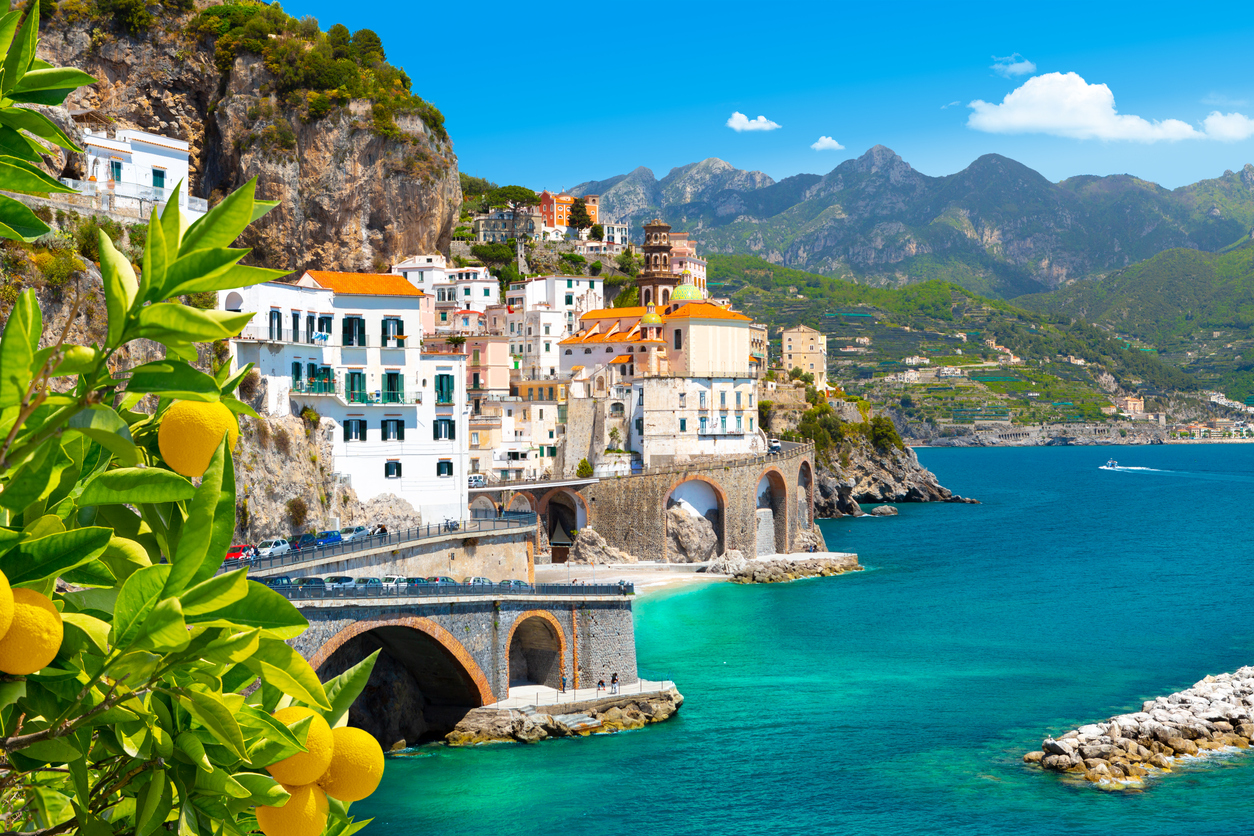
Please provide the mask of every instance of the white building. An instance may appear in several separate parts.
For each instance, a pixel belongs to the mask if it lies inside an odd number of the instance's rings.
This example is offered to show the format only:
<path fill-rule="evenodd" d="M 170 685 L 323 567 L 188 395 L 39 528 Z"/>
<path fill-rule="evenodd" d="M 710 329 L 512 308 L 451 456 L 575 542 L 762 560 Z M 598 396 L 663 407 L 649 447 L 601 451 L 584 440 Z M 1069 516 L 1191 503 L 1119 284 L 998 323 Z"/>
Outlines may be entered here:
<path fill-rule="evenodd" d="M 579 317 L 588 312 L 602 308 L 604 304 L 603 280 L 594 277 L 551 275 L 533 278 L 511 284 L 507 292 L 506 303 L 515 311 L 543 308 L 561 313 L 564 331 L 562 337 L 574 333 L 578 328 Z"/>
<path fill-rule="evenodd" d="M 482 313 L 489 307 L 499 304 L 499 283 L 484 266 L 457 267 L 448 265 L 444 256 L 437 254 L 412 256 L 392 266 L 391 273 L 403 276 L 416 287 L 434 298 L 436 315 L 435 325 L 436 329 L 460 330 L 455 314 L 459 311 L 468 310 Z"/>
<path fill-rule="evenodd" d="M 568 316 L 566 311 L 550 309 L 544 302 L 525 309 L 515 309 L 507 318 L 510 353 L 514 360 L 513 368 L 525 379 L 550 378 L 558 376 L 561 364 L 560 342 L 568 333 Z"/>
<path fill-rule="evenodd" d="M 220 309 L 257 312 L 254 319 L 230 345 L 235 369 L 252 362 L 266 383 L 268 414 L 299 414 L 307 404 L 328 421 L 335 473 L 347 478 L 362 502 L 389 493 L 409 501 L 429 523 L 467 516 L 468 440 L 464 353 L 428 353 L 421 349 L 423 293 L 400 276 L 309 271 L 295 285 L 272 282 L 217 294 Z"/>
<path fill-rule="evenodd" d="M 145 214 L 153 205 L 164 206 L 175 186 L 179 186 L 179 208 L 194 222 L 208 211 L 207 201 L 189 196 L 191 186 L 189 175 L 189 145 L 186 141 L 131 129 L 117 130 L 113 138 L 108 138 L 107 131 L 87 129 L 83 138 L 87 181 L 64 181 L 86 195 L 95 196 L 103 209 L 123 206 L 138 209 Z"/>

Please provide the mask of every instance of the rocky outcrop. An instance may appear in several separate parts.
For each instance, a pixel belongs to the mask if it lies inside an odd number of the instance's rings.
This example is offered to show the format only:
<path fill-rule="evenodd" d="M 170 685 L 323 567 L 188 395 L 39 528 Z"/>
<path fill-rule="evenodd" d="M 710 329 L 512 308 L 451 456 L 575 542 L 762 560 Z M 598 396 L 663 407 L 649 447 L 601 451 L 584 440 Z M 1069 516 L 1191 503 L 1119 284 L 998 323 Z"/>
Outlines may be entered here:
<path fill-rule="evenodd" d="M 748 560 L 740 550 L 732 549 L 723 555 L 712 560 L 705 570 L 709 574 L 719 574 L 733 576 L 745 570 L 748 565 Z"/>
<path fill-rule="evenodd" d="M 898 515 L 898 509 L 889 505 L 882 505 L 874 508 L 870 513 L 873 516 L 885 517 Z"/>
<path fill-rule="evenodd" d="M 842 554 L 803 559 L 773 559 L 749 561 L 744 569 L 735 574 L 732 580 L 736 583 L 778 583 L 813 577 L 825 577 L 842 574 L 852 571 L 862 571 L 864 567 L 859 564 L 855 554 Z"/>
<path fill-rule="evenodd" d="M 1092 784 L 1111 789 L 1140 788 L 1148 776 L 1173 768 L 1181 757 L 1204 757 L 1218 752 L 1249 748 L 1254 735 L 1254 667 L 1246 666 L 1234 672 L 1205 677 L 1191 688 L 1144 702 L 1141 711 L 1112 717 L 1107 722 L 1085 725 L 1057 737 L 1046 737 L 1040 750 L 1024 754 L 1024 762 L 1052 771 L 1081 775 Z"/>
<path fill-rule="evenodd" d="M 792 553 L 827 552 L 828 550 L 823 534 L 817 525 L 813 525 L 798 532 L 794 539 Z"/>
<path fill-rule="evenodd" d="M 636 557 L 611 545 L 597 532 L 590 526 L 585 526 L 577 535 L 568 554 L 568 562 L 578 564 L 593 564 L 634 563 L 638 561 Z"/>
<path fill-rule="evenodd" d="M 162 37 L 129 36 L 114 25 L 86 20 L 68 22 L 60 15 L 47 17 L 42 27 L 39 57 L 56 65 L 78 67 L 98 78 L 98 84 L 74 92 L 66 103 L 69 109 L 97 109 L 115 121 L 111 128 L 132 127 L 185 139 L 191 144 L 191 194 L 213 200 L 257 176 L 259 198 L 280 201 L 280 206 L 248 229 L 241 243 L 254 247 L 253 263 L 296 272 L 307 268 L 373 271 L 404 255 L 446 249 L 459 212 L 461 197 L 456 158 L 449 142 L 435 136 L 417 116 L 397 117 L 397 135 L 383 136 L 373 130 L 370 101 L 353 101 L 320 119 L 305 121 L 291 105 L 268 92 L 276 83 L 257 56 L 242 52 L 225 78 L 215 67 L 212 39 L 195 37 L 185 30 L 192 15 L 161 12 Z M 65 173 L 81 176 L 81 155 L 72 155 Z"/>
<path fill-rule="evenodd" d="M 704 517 L 690 513 L 678 503 L 667 510 L 668 555 L 670 562 L 687 563 L 705 562 L 713 559 L 717 555 L 718 537 L 712 522 Z"/>
<path fill-rule="evenodd" d="M 685 698 L 672 688 L 665 691 L 633 695 L 623 695 L 570 704 L 513 709 L 477 708 L 467 714 L 445 738 L 448 745 L 459 747 L 510 742 L 535 743 L 543 740 L 563 737 L 613 733 L 641 728 L 672 718 L 683 704 Z M 566 713 L 543 713 L 560 710 Z"/>
<path fill-rule="evenodd" d="M 925 502 L 976 502 L 956 495 L 940 485 L 935 475 L 921 465 L 914 451 L 908 447 L 901 449 L 893 447 L 885 451 L 877 450 L 866 441 L 859 441 L 841 461 L 818 461 L 816 469 L 815 515 L 820 518 L 832 518 L 848 515 L 857 516 L 864 513 L 858 503 Z"/>

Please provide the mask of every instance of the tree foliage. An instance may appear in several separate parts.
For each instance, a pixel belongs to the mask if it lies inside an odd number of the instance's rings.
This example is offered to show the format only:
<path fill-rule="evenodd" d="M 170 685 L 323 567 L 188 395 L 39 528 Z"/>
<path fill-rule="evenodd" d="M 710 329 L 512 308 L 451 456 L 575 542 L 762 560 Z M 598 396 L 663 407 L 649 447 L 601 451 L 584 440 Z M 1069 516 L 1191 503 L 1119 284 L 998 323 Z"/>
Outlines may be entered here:
<path fill-rule="evenodd" d="M 604 241 L 604 228 L 602 224 L 597 223 L 590 226 L 589 237 L 593 240 L 600 241 Z"/>
<path fill-rule="evenodd" d="M 525 187 L 516 185 L 510 185 L 497 188 L 489 192 L 486 197 L 486 201 L 490 207 L 499 208 L 506 208 L 512 211 L 517 211 L 525 207 L 538 205 L 539 197 L 534 191 Z"/>
<path fill-rule="evenodd" d="M 579 478 L 587 478 L 592 476 L 594 472 L 593 468 L 587 458 L 582 458 L 577 466 L 576 475 Z"/>
<path fill-rule="evenodd" d="M 578 230 L 589 229 L 593 222 L 587 208 L 586 201 L 581 197 L 574 199 L 569 217 L 569 226 L 573 227 Z"/>

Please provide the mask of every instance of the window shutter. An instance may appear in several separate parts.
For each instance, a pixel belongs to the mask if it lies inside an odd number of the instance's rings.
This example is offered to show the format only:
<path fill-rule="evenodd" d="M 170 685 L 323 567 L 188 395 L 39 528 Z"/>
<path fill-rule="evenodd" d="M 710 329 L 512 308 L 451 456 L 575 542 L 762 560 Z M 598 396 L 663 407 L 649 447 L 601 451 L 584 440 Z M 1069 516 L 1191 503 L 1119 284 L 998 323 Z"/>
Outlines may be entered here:
<path fill-rule="evenodd" d="M 349 346 L 353 345 L 354 331 L 353 320 L 349 317 L 344 317 L 342 324 L 342 341 L 344 346 Z"/>
<path fill-rule="evenodd" d="M 351 440 L 352 436 L 351 428 L 352 422 L 351 420 L 346 420 L 343 425 L 343 439 L 346 443 Z"/>
<path fill-rule="evenodd" d="M 398 461 L 394 463 L 394 467 L 395 475 L 399 479 L 402 475 L 402 463 Z"/>
<path fill-rule="evenodd" d="M 398 441 L 404 441 L 404 434 L 405 426 L 403 420 L 399 420 L 395 422 L 397 437 Z"/>
<path fill-rule="evenodd" d="M 456 424 L 455 420 L 449 420 L 447 424 L 448 428 L 448 438 L 451 440 L 455 440 L 455 428 Z"/>
<path fill-rule="evenodd" d="M 441 439 L 440 432 L 440 420 L 433 421 L 433 439 L 437 441 Z"/>

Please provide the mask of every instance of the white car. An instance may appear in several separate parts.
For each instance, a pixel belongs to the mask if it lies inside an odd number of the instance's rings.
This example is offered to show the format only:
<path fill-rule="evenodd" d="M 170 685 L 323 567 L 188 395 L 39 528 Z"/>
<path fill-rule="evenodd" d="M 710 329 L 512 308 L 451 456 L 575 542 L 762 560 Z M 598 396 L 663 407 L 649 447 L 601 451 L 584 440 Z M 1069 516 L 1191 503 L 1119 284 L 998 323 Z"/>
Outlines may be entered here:
<path fill-rule="evenodd" d="M 356 579 L 350 576 L 329 576 L 324 579 L 326 590 L 350 589 L 354 588 Z"/>
<path fill-rule="evenodd" d="M 365 538 L 369 536 L 369 529 L 361 525 L 343 528 L 340 531 L 342 541 L 351 541 Z"/>
<path fill-rule="evenodd" d="M 486 487 L 486 477 L 482 474 L 470 474 L 468 477 L 468 487 L 473 488 L 477 488 Z"/>
<path fill-rule="evenodd" d="M 389 588 L 402 589 L 408 586 L 408 576 L 387 575 L 382 578 L 382 585 Z"/>
<path fill-rule="evenodd" d="M 768 443 L 768 452 L 774 454 L 780 453 L 782 449 L 782 445 L 779 439 L 770 439 Z"/>
<path fill-rule="evenodd" d="M 271 557 L 291 552 L 291 547 L 286 539 L 279 538 L 275 539 L 262 541 L 257 548 L 257 553 L 259 557 Z"/>

